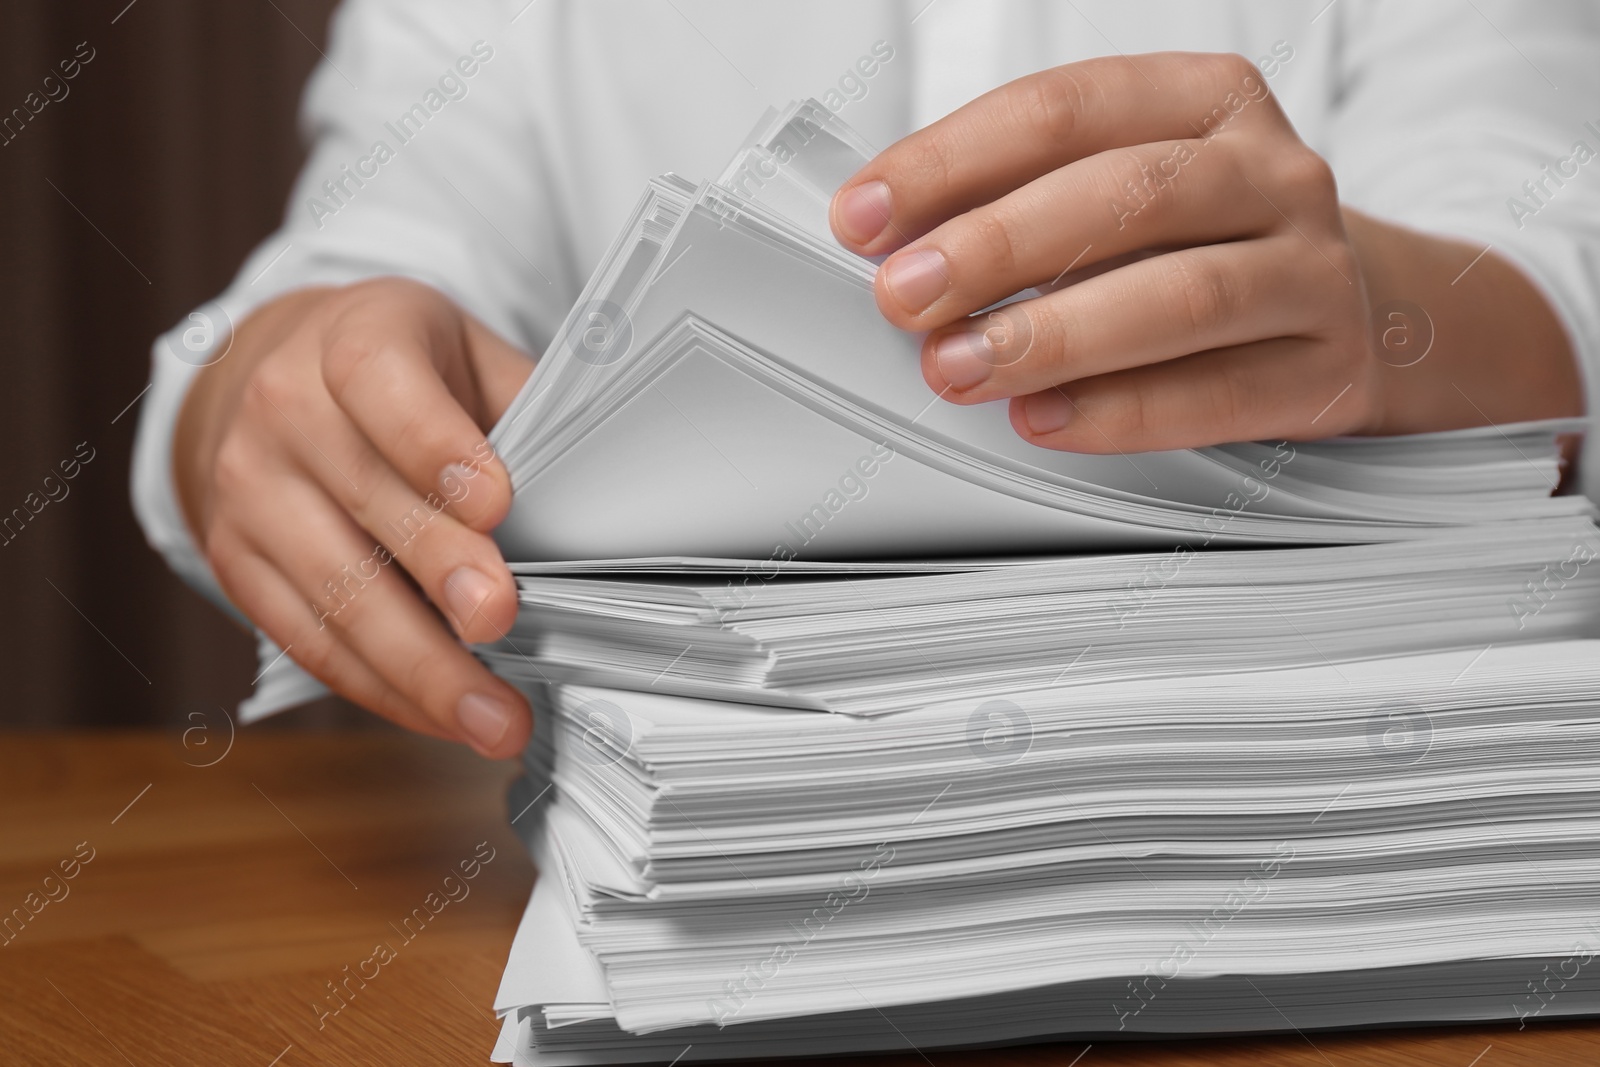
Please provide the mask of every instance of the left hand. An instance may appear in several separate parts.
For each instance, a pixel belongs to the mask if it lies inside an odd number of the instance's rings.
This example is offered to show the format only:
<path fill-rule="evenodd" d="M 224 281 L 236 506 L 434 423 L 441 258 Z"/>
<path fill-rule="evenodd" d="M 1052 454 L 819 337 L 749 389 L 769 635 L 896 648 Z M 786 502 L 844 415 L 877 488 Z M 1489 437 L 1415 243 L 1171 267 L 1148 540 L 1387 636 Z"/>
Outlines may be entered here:
<path fill-rule="evenodd" d="M 1022 437 L 1044 447 L 1090 453 L 1148 451 L 1257 439 L 1304 439 L 1383 430 L 1382 365 L 1373 348 L 1366 286 L 1329 165 L 1299 139 L 1256 66 L 1238 55 L 1170 54 L 1098 59 L 1047 70 L 1004 85 L 888 148 L 843 187 L 832 202 L 832 226 L 841 243 L 864 256 L 892 252 L 876 276 L 876 298 L 883 315 L 903 330 L 931 331 L 922 349 L 922 374 L 941 397 L 963 405 L 1010 397 L 1011 422 Z M 1032 286 L 1046 292 L 982 316 L 975 313 Z"/>

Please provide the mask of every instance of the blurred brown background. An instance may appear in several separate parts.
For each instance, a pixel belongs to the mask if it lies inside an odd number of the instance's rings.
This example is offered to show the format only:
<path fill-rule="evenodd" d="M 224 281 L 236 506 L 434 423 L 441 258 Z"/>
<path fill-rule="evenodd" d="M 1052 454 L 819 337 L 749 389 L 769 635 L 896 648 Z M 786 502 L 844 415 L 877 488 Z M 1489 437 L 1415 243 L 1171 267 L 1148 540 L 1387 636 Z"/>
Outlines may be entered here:
<path fill-rule="evenodd" d="M 85 441 L 95 452 L 63 499 L 48 504 L 10 541 L 0 534 L 0 679 L 0 725 L 178 724 L 191 709 L 232 705 L 246 693 L 255 671 L 252 640 L 174 577 L 146 545 L 128 503 L 128 471 L 138 407 L 125 410 L 146 384 L 151 341 L 196 305 L 220 291 L 251 247 L 276 226 L 301 155 L 294 122 L 301 88 L 319 56 L 333 0 L 7 0 L 0 12 L 0 117 L 8 116 L 74 53 L 94 56 L 24 127 L 14 120 L 0 151 L 0 489 L 0 515 L 8 514 Z"/>

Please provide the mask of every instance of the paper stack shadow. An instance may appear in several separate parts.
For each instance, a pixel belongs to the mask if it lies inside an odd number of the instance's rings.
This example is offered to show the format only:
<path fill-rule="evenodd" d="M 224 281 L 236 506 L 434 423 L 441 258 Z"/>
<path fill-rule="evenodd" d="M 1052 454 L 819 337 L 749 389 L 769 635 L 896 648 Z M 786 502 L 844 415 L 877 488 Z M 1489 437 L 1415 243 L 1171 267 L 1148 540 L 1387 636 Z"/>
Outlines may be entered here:
<path fill-rule="evenodd" d="M 918 371 L 919 339 L 888 326 L 872 301 L 873 264 L 841 250 L 827 230 L 827 200 L 870 152 L 839 119 L 813 100 L 768 113 L 716 183 L 655 179 L 491 441 L 512 472 L 516 503 L 496 535 L 519 580 L 518 623 L 482 657 L 530 696 L 538 722 L 509 811 L 542 870 L 498 992 L 499 1060 L 558 1066 L 988 1045 L 1061 1036 L 1221 1033 L 1600 1014 L 1600 757 L 1600 539 L 1585 498 L 1553 495 L 1565 422 L 1317 443 L 1266 442 L 1157 454 L 1086 456 L 1039 449 L 1014 434 L 1002 404 L 957 406 L 933 396 Z"/>

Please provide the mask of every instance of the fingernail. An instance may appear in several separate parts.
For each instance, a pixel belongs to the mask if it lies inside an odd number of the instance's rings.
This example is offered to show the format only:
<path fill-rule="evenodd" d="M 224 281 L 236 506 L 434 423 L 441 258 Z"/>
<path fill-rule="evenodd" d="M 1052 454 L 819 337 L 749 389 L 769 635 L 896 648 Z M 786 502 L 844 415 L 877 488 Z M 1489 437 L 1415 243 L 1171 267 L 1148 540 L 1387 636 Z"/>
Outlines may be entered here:
<path fill-rule="evenodd" d="M 459 633 L 464 631 L 479 607 L 496 589 L 496 584 L 488 575 L 466 566 L 462 566 L 453 571 L 446 579 L 444 589 L 444 600 Z"/>
<path fill-rule="evenodd" d="M 857 245 L 867 245 L 880 235 L 887 226 L 890 218 L 890 189 L 883 181 L 874 181 L 842 190 L 836 197 L 834 203 L 834 221 L 840 236 Z"/>
<path fill-rule="evenodd" d="M 1069 423 L 1072 413 L 1072 402 L 1058 390 L 1052 389 L 1043 392 L 1029 395 L 1023 401 L 1023 418 L 1034 435 L 1045 435 L 1062 429 Z"/>
<path fill-rule="evenodd" d="M 910 315 L 920 314 L 948 289 L 949 277 L 945 259 L 936 249 L 925 249 L 901 253 L 890 258 L 882 267 L 885 285 L 893 299 Z"/>
<path fill-rule="evenodd" d="M 513 718 L 513 711 L 500 700 L 483 694 L 468 693 L 459 700 L 456 711 L 459 724 L 480 751 L 486 755 L 493 751 L 510 729 Z"/>
<path fill-rule="evenodd" d="M 439 491 L 452 503 L 457 503 L 467 495 L 471 487 L 469 483 L 479 472 L 479 467 L 470 467 L 459 463 L 450 463 L 441 470 L 438 480 Z"/>
<path fill-rule="evenodd" d="M 989 379 L 995 357 L 983 331 L 963 331 L 944 336 L 936 342 L 934 353 L 940 373 L 953 389 L 965 392 Z"/>

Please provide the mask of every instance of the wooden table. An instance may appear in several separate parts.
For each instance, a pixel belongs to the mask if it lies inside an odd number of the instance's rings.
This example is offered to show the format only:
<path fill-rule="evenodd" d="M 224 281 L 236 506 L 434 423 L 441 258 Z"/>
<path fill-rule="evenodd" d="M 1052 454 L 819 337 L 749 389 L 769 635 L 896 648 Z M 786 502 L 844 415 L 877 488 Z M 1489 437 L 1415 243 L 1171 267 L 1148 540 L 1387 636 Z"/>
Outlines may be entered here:
<path fill-rule="evenodd" d="M 185 733 L 0 734 L 0 913 L 21 905 L 32 891 L 48 902 L 21 928 L 0 938 L 0 1064 L 242 1065 L 249 1067 L 484 1064 L 496 1033 L 491 1001 L 534 871 L 506 824 L 503 797 L 511 768 L 486 763 L 455 747 L 389 732 L 320 733 L 240 730 L 229 749 L 222 716 Z M 1244 1065 L 1493 1067 L 1600 1064 L 1600 1024 L 1539 1023 L 1520 1033 L 1514 1025 L 1242 1040 L 1060 1044 L 982 1053 L 929 1053 L 936 1066 Z M 318 1021 L 328 984 L 370 956 L 377 941 L 401 942 L 394 928 L 485 842 L 493 852 L 463 897 L 444 906 L 338 1014 Z M 909 1067 L 925 1061 L 911 1054 L 871 1062 Z M 59 878 L 63 860 L 76 877 Z M 827 1060 L 834 1067 L 869 1061 Z"/>

